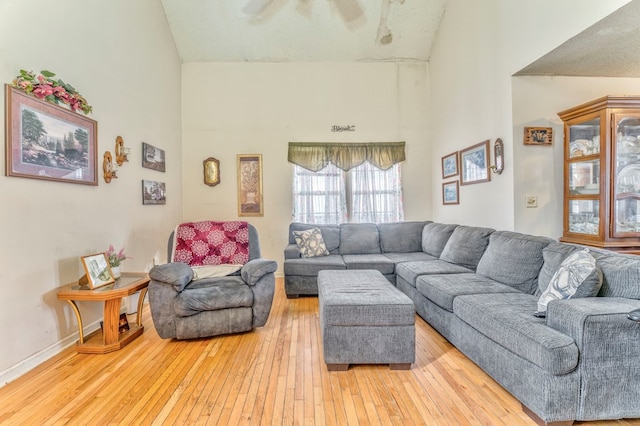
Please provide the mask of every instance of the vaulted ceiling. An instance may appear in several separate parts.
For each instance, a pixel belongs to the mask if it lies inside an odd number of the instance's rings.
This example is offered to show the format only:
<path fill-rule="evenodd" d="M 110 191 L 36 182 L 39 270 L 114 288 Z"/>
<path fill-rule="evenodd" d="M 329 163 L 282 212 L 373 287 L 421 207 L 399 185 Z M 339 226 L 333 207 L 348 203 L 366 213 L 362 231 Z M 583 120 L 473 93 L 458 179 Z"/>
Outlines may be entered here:
<path fill-rule="evenodd" d="M 550 52 L 519 71 L 516 75 L 582 76 L 587 77 L 640 77 L 640 0 L 634 0 L 614 12 L 570 39 Z"/>
<path fill-rule="evenodd" d="M 447 0 L 161 0 L 182 62 L 242 62 L 377 61 L 427 61 L 441 20 L 446 8 Z M 545 75 L 623 77 L 640 77 L 640 0 L 633 0 L 521 70 L 515 75 Z"/>

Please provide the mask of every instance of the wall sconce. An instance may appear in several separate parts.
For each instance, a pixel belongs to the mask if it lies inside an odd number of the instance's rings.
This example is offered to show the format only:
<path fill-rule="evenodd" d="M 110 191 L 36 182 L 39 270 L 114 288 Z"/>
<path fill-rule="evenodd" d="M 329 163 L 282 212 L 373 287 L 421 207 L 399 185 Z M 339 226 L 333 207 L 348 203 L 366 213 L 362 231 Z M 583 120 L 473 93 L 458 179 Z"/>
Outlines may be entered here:
<path fill-rule="evenodd" d="M 103 167 L 104 179 L 106 183 L 110 183 L 112 179 L 117 178 L 117 174 L 118 168 L 117 166 L 113 164 L 112 155 L 109 151 L 105 151 L 103 158 Z"/>
<path fill-rule="evenodd" d="M 114 153 L 116 158 L 116 163 L 121 167 L 125 161 L 128 162 L 128 155 L 132 149 L 124 146 L 123 140 L 121 136 L 117 136 L 116 141 Z"/>
<path fill-rule="evenodd" d="M 501 174 L 504 168 L 503 142 L 499 137 L 494 144 L 494 153 L 495 165 L 490 166 L 490 169 L 495 173 L 499 175 Z"/>

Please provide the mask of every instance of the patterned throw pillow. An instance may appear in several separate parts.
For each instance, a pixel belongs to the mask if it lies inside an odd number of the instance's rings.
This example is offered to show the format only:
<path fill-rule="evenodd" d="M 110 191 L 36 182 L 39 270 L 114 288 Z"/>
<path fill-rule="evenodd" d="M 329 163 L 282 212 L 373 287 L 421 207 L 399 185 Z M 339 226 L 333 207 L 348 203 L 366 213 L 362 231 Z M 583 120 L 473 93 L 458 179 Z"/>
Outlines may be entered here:
<path fill-rule="evenodd" d="M 550 301 L 555 300 L 568 299 L 574 296 L 583 297 L 589 297 L 596 296 L 602 284 L 602 274 L 598 267 L 594 258 L 590 253 L 588 249 L 584 249 L 575 252 L 566 258 L 562 263 L 551 279 L 548 286 L 542 293 L 538 301 L 538 310 L 534 316 L 542 317 L 546 316 L 547 305 Z M 581 290 L 582 285 L 590 287 Z"/>
<path fill-rule="evenodd" d="M 320 230 L 319 228 L 313 228 L 303 231 L 292 231 L 301 256 L 306 258 L 322 256 L 326 256 L 330 254 L 327 249 Z"/>

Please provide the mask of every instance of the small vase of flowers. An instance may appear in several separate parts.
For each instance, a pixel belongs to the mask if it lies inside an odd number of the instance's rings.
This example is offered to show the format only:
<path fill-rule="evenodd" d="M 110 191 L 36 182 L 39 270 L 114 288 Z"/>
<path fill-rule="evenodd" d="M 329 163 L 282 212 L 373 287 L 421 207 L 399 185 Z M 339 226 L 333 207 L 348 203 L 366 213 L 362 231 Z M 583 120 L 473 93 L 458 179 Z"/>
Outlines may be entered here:
<path fill-rule="evenodd" d="M 106 252 L 109 262 L 110 266 L 114 276 L 117 280 L 121 275 L 121 262 L 129 258 L 124 252 L 124 248 L 122 248 L 116 253 L 115 248 L 111 244 Z"/>

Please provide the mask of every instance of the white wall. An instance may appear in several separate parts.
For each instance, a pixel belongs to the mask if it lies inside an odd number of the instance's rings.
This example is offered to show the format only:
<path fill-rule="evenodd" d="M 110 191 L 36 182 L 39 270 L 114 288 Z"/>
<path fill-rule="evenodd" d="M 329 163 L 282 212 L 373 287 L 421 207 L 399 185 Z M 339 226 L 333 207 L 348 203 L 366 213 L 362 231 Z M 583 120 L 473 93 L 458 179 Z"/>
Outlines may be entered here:
<path fill-rule="evenodd" d="M 0 81 L 9 84 L 21 69 L 38 71 L 45 69 L 52 71 L 83 94 L 94 109 L 90 117 L 98 121 L 99 186 L 91 186 L 0 176 L 0 260 L 0 342 L 0 385 L 16 377 L 77 339 L 75 317 L 65 302 L 56 299 L 57 287 L 76 280 L 83 273 L 79 256 L 106 250 L 109 244 L 126 248 L 126 253 L 135 258 L 123 263 L 123 271 L 147 271 L 158 252 L 164 258 L 167 234 L 182 215 L 181 178 L 181 126 L 180 83 L 181 65 L 160 3 L 154 0 L 94 2 L 70 0 L 64 2 L 4 0 L 0 4 Z M 119 134 L 132 150 L 130 161 L 122 167 L 118 178 L 108 185 L 102 179 L 102 153 L 112 151 Z M 141 168 L 141 144 L 142 140 L 167 150 L 167 173 L 161 173 Z M 166 206 L 143 206 L 141 202 L 141 179 L 152 179 L 166 182 L 168 194 Z M 95 328 L 102 315 L 101 303 L 80 303 L 86 325 Z M 4 135 L 4 119 L 0 126 Z M 0 109 L 4 117 L 4 102 Z M 3 163 L 6 154 L 0 153 Z"/>
<path fill-rule="evenodd" d="M 461 187 L 459 206 L 442 206 L 438 195 L 433 201 L 434 220 L 492 227 L 499 229 L 515 229 L 516 206 L 522 205 L 520 190 L 516 191 L 514 184 L 520 180 L 514 159 L 522 140 L 513 136 L 511 75 L 629 1 L 623 0 L 604 2 L 596 0 L 569 0 L 561 2 L 546 0 L 531 2 L 523 0 L 482 0 L 471 2 L 460 0 L 450 0 L 435 43 L 429 65 L 430 91 L 430 118 L 429 139 L 432 143 L 432 194 L 441 194 L 441 157 L 487 139 L 493 143 L 498 136 L 505 144 L 505 172 L 499 176 L 493 175 L 491 182 Z M 558 237 L 552 224 L 546 227 L 541 223 L 532 232 Z M 519 229 L 526 232 L 530 229 Z"/>
<path fill-rule="evenodd" d="M 292 166 L 287 162 L 287 142 L 353 142 L 406 141 L 407 160 L 402 166 L 404 181 L 404 197 L 407 220 L 427 219 L 431 217 L 430 173 L 424 166 L 430 162 L 427 140 L 427 76 L 425 63 L 192 63 L 183 65 L 183 124 L 184 220 L 218 219 L 229 220 L 237 218 L 236 154 L 263 154 L 264 216 L 245 218 L 258 228 L 264 257 L 277 260 L 281 270 L 292 206 L 291 193 Z M 221 162 L 221 183 L 214 188 L 203 184 L 202 160 L 213 156 Z M 329 131 L 333 125 L 356 125 L 356 131 L 339 133 Z"/>
<path fill-rule="evenodd" d="M 563 231 L 563 189 L 564 158 L 563 123 L 556 113 L 606 95 L 640 95 L 640 79 L 616 78 L 544 77 L 513 77 L 513 118 L 514 162 L 513 166 L 516 171 L 514 183 L 515 219 L 515 230 L 522 232 L 559 238 Z M 525 146 L 522 141 L 525 126 L 553 127 L 554 139 L 552 146 Z M 538 208 L 525 208 L 525 197 L 534 194 L 538 199 Z"/>

